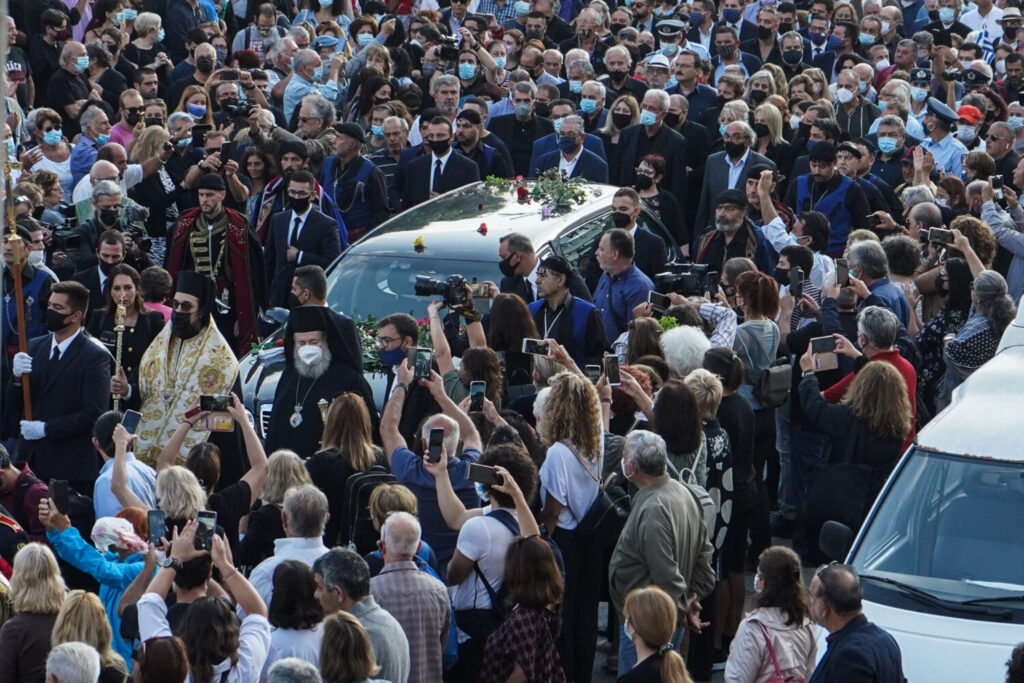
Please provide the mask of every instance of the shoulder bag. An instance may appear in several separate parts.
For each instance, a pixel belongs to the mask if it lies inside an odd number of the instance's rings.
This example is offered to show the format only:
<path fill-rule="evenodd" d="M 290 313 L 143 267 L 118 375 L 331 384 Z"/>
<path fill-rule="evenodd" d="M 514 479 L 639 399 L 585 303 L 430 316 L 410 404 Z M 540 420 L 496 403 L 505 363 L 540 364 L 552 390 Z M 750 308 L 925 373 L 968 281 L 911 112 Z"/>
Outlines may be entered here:
<path fill-rule="evenodd" d="M 785 402 L 792 383 L 792 367 L 788 358 L 784 358 L 773 360 L 762 342 L 759 334 L 752 334 L 753 338 L 764 354 L 770 364 L 761 374 L 754 386 L 753 391 L 754 396 L 765 408 L 778 408 Z"/>
<path fill-rule="evenodd" d="M 583 540 L 592 544 L 595 549 L 606 550 L 614 547 L 625 525 L 630 509 L 630 498 L 623 488 L 610 485 L 616 475 L 611 475 L 602 483 L 599 477 L 594 473 L 575 449 L 564 441 L 562 442 L 571 451 L 591 478 L 599 484 L 599 493 L 581 520 L 570 507 L 566 506 L 573 518 L 577 523 L 577 530 Z"/>
<path fill-rule="evenodd" d="M 759 627 L 760 627 L 774 667 L 775 675 L 766 679 L 765 683 L 803 683 L 804 679 L 795 675 L 783 677 L 770 638 L 764 625 L 758 622 Z"/>

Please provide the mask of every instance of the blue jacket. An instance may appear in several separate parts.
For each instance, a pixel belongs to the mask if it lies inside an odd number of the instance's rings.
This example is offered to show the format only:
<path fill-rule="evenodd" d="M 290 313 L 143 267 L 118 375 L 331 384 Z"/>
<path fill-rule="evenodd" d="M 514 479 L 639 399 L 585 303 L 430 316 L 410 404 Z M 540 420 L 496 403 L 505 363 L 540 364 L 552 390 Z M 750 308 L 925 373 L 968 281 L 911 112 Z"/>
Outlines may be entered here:
<path fill-rule="evenodd" d="M 827 649 L 807 683 L 852 682 L 893 683 L 905 683 L 906 679 L 902 671 L 901 654 L 898 644 L 890 634 L 872 623 L 862 614 L 855 618 L 845 626 L 827 637 Z"/>
<path fill-rule="evenodd" d="M 104 605 L 106 613 L 114 635 L 112 645 L 113 649 L 122 656 L 130 669 L 132 660 L 131 655 L 131 645 L 120 637 L 120 619 L 117 613 L 117 606 L 124 591 L 143 569 L 144 563 L 142 555 L 136 553 L 129 556 L 123 561 L 114 553 L 102 553 L 83 539 L 76 527 L 70 527 L 62 532 L 51 530 L 46 531 L 47 538 L 60 558 L 96 579 L 100 585 L 99 596 Z"/>
<path fill-rule="evenodd" d="M 592 182 L 601 183 L 608 183 L 608 165 L 602 158 L 583 148 L 570 177 L 575 178 L 583 178 Z M 537 160 L 536 171 L 536 176 L 551 168 L 558 169 L 560 162 L 561 152 L 557 150 L 545 154 Z"/>
<path fill-rule="evenodd" d="M 539 160 L 546 154 L 559 151 L 556 133 L 552 133 L 536 140 L 533 144 L 532 154 L 529 163 L 530 177 L 536 177 Z M 603 160 L 606 160 L 604 145 L 600 137 L 590 134 L 584 136 L 583 148 L 595 154 Z"/>

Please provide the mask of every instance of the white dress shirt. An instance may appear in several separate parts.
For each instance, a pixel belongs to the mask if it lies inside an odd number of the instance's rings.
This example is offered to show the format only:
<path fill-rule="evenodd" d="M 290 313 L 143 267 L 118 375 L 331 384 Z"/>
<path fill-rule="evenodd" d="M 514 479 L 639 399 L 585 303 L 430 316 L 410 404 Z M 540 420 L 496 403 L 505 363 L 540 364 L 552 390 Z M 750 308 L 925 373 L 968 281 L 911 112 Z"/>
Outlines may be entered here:
<path fill-rule="evenodd" d="M 742 157 L 734 164 L 731 158 L 727 154 L 725 158 L 729 168 L 729 178 L 728 189 L 745 189 L 739 185 L 743 180 L 743 170 L 750 153 L 749 147 Z"/>

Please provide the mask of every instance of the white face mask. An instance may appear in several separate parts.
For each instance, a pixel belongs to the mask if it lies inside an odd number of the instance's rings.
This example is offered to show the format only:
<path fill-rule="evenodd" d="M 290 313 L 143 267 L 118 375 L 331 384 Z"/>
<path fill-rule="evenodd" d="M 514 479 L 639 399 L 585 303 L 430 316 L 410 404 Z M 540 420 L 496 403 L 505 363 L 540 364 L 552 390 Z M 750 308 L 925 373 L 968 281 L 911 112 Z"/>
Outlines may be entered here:
<path fill-rule="evenodd" d="M 300 360 L 307 365 L 313 365 L 321 359 L 323 355 L 323 350 L 317 345 L 308 344 L 298 348 L 297 353 Z"/>
<path fill-rule="evenodd" d="M 37 267 L 43 265 L 45 261 L 45 252 L 41 250 L 33 250 L 28 253 L 28 263 L 34 267 Z"/>
<path fill-rule="evenodd" d="M 966 143 L 972 143 L 977 137 L 977 129 L 969 126 L 959 126 L 956 132 L 956 136 L 962 141 Z"/>
<path fill-rule="evenodd" d="M 837 98 L 839 102 L 843 104 L 847 104 L 854 100 L 854 95 L 855 94 L 845 88 L 839 88 L 837 91 Z"/>
<path fill-rule="evenodd" d="M 882 58 L 875 63 L 876 71 L 879 71 L 887 68 L 891 65 L 887 58 Z"/>
<path fill-rule="evenodd" d="M 799 128 L 800 122 L 801 124 L 802 117 L 798 115 L 793 115 L 790 119 L 790 127 L 795 130 L 795 129 Z"/>

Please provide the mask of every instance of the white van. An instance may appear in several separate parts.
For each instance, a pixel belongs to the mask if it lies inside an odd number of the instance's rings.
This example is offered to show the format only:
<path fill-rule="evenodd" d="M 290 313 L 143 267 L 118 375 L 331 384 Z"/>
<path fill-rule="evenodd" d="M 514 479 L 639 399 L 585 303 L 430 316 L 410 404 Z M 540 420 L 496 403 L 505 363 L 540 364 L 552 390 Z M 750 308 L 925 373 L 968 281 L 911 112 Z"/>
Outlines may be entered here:
<path fill-rule="evenodd" d="M 861 575 L 866 617 L 895 636 L 902 652 L 904 673 L 910 683 L 930 683 L 1005 680 L 1006 664 L 1014 647 L 1024 640 L 1024 311 L 1006 331 L 996 356 L 967 379 L 955 392 L 950 406 L 918 433 L 917 443 L 903 456 L 880 493 L 851 546 L 852 531 L 836 523 L 828 523 L 822 532 L 821 548 L 832 557 L 844 557 Z M 826 642 L 819 640 L 819 654 L 824 652 Z"/>

